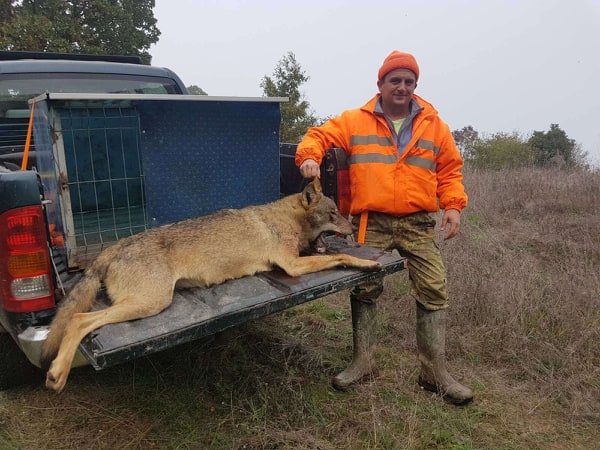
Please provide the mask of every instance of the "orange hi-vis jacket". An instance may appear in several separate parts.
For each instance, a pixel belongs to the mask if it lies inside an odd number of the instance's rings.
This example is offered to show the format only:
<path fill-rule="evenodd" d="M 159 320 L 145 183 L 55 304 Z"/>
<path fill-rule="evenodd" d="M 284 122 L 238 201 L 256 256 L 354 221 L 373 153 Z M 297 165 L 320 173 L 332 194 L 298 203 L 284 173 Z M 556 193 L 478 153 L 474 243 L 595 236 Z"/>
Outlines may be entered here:
<path fill-rule="evenodd" d="M 447 124 L 441 120 L 436 109 L 429 103 L 417 96 L 413 96 L 420 109 L 413 119 L 411 136 L 406 147 L 399 150 L 392 132 L 383 114 L 376 112 L 379 93 L 361 108 L 346 111 L 319 127 L 311 128 L 297 148 L 295 162 L 299 166 L 307 159 L 312 159 L 320 164 L 326 151 L 334 147 L 343 148 L 347 154 L 350 174 L 350 215 L 356 215 L 368 211 L 375 211 L 398 216 L 402 216 L 421 211 L 436 212 L 440 208 L 461 210 L 466 207 L 468 199 L 463 187 L 461 170 L 463 162 Z"/>

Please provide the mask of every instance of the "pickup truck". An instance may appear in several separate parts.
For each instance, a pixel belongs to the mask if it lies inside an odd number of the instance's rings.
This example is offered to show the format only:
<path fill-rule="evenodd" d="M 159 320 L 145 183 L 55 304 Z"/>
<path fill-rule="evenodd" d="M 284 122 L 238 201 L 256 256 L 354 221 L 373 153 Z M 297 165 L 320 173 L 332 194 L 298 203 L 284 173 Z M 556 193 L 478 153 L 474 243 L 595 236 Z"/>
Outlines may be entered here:
<path fill-rule="evenodd" d="M 278 143 L 281 98 L 214 97 L 188 95 L 179 77 L 168 69 L 146 66 L 133 58 L 0 51 L 0 391 L 40 377 L 40 351 L 57 307 L 96 255 L 119 239 L 157 226 L 223 209 L 263 203 L 300 191 L 304 183 L 293 163 L 295 145 Z M 295 278 L 275 270 L 209 287 L 176 290 L 172 306 L 155 317 L 104 326 L 83 339 L 73 366 L 90 365 L 99 370 L 225 330 L 251 320 L 402 270 L 407 262 L 400 256 L 355 244 L 336 236 L 329 236 L 327 251 L 348 253 L 382 262 L 383 271 L 366 273 L 351 269 L 328 270 Z M 322 166 L 324 190 L 343 208 L 348 183 L 343 151 L 331 149 Z M 95 308 L 105 307 L 109 300 L 101 290 Z"/>

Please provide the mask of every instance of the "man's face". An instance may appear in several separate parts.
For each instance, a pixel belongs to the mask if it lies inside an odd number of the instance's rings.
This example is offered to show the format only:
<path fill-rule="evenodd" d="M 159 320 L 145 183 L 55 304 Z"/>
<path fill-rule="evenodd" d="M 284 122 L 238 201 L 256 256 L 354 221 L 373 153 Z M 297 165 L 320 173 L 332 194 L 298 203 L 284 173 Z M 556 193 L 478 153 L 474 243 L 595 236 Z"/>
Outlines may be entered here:
<path fill-rule="evenodd" d="M 417 85 L 415 73 L 408 69 L 396 69 L 385 75 L 384 79 L 377 83 L 384 107 L 384 109 L 397 110 L 405 110 L 407 111 L 415 89 Z"/>

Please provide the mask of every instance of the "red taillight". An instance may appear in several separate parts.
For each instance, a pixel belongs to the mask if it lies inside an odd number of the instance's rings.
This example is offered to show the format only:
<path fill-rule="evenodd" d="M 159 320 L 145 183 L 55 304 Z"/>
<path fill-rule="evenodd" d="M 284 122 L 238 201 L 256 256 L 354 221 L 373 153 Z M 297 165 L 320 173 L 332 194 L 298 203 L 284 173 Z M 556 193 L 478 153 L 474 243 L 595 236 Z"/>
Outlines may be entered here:
<path fill-rule="evenodd" d="M 18 313 L 38 311 L 55 307 L 51 272 L 51 266 L 43 211 L 41 206 L 30 206 L 11 210 L 0 215 L 0 289 L 2 304 L 5 310 Z"/>
<path fill-rule="evenodd" d="M 346 169 L 338 169 L 337 174 L 337 192 L 338 208 L 340 212 L 343 216 L 348 216 L 350 213 L 350 182 L 349 171 L 346 167 Z"/>

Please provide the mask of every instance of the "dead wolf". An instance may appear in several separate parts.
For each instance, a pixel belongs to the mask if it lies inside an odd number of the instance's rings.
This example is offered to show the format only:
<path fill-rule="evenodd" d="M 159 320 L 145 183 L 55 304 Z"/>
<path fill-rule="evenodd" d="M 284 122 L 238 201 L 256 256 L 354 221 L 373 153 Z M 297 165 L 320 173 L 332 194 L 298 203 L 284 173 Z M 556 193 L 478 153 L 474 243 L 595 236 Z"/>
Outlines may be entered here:
<path fill-rule="evenodd" d="M 152 229 L 121 240 L 101 253 L 61 304 L 51 325 L 43 351 L 43 367 L 47 368 L 46 386 L 60 393 L 64 389 L 74 356 L 81 340 L 89 333 L 103 325 L 157 315 L 171 304 L 175 285 L 208 286 L 279 267 L 292 277 L 340 266 L 354 267 L 366 270 L 378 270 L 382 267 L 378 262 L 354 257 L 346 254 L 301 256 L 322 234 L 330 232 L 348 235 L 352 233 L 351 223 L 340 215 L 334 201 L 323 194 L 319 180 L 315 179 L 300 193 L 288 196 L 272 203 L 240 209 L 223 210 L 207 216 L 190 219 Z M 89 313 L 103 281 L 112 304 L 107 308 Z"/>

